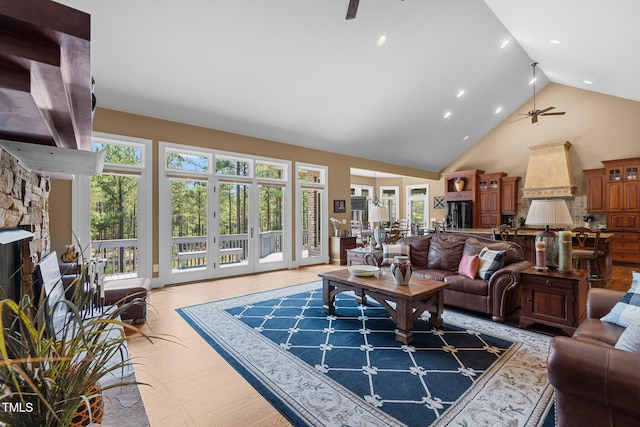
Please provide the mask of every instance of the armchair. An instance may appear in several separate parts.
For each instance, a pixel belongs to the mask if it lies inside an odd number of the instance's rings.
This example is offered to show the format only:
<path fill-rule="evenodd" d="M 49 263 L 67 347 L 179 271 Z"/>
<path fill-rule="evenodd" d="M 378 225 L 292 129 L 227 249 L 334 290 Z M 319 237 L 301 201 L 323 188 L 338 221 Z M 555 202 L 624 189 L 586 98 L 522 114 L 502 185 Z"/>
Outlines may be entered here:
<path fill-rule="evenodd" d="M 627 426 L 636 425 L 640 419 L 640 354 L 618 349 L 614 347 L 625 328 L 609 323 L 600 321 L 600 317 L 606 315 L 625 293 L 613 290 L 592 288 L 588 294 L 587 309 L 587 318 L 580 325 L 572 337 L 554 337 L 551 342 L 547 365 L 549 382 L 556 388 L 556 403 L 557 423 L 558 427 L 595 425 L 610 426 Z"/>

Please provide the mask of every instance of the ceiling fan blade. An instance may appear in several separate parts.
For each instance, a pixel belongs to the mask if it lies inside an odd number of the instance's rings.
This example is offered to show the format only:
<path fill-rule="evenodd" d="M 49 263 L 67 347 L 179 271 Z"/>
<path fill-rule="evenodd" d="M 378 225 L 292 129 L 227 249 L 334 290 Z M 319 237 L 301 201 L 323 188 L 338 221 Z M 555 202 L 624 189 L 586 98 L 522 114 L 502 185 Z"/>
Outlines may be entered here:
<path fill-rule="evenodd" d="M 543 115 L 546 116 L 551 115 L 563 115 L 566 113 L 564 112 L 556 112 L 554 113 L 543 113 L 539 115 Z"/>
<path fill-rule="evenodd" d="M 350 0 L 347 12 L 346 18 L 347 20 L 354 19 L 356 16 L 357 11 L 359 3 L 359 0 Z"/>
<path fill-rule="evenodd" d="M 532 116 L 532 120 L 531 123 L 534 124 L 538 122 L 538 116 L 537 114 Z"/>
<path fill-rule="evenodd" d="M 527 116 L 527 117 L 518 118 L 508 122 L 509 123 L 511 123 L 523 120 L 528 118 L 528 116 L 528 115 L 525 114 L 525 116 Z"/>
<path fill-rule="evenodd" d="M 552 106 L 550 107 L 549 107 L 539 111 L 539 113 L 544 113 L 551 110 L 557 108 Z"/>

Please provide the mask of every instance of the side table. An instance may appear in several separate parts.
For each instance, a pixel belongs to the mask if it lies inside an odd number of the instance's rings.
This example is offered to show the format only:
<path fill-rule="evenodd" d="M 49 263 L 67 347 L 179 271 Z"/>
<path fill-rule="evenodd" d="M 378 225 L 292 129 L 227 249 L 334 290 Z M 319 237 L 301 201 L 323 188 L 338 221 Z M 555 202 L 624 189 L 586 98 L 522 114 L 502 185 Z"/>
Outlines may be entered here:
<path fill-rule="evenodd" d="M 332 264 L 343 265 L 347 264 L 347 250 L 354 249 L 356 246 L 356 237 L 342 237 L 330 236 L 330 258 Z"/>
<path fill-rule="evenodd" d="M 588 290 L 588 278 L 589 272 L 585 270 L 577 270 L 567 273 L 560 273 L 554 270 L 537 271 L 533 266 L 521 272 L 523 289 L 522 312 L 519 326 L 525 328 L 534 323 L 542 324 L 562 329 L 567 335 L 572 335 L 579 324 L 586 316 L 586 302 Z"/>

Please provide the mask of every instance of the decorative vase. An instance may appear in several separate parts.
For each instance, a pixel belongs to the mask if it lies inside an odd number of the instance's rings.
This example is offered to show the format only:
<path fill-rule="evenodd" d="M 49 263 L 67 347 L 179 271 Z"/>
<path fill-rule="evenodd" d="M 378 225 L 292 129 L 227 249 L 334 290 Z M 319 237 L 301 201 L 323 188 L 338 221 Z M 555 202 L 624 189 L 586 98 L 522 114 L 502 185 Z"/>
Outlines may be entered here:
<path fill-rule="evenodd" d="M 99 388 L 97 385 L 93 385 L 87 390 L 86 395 L 93 397 L 88 398 L 88 404 L 84 401 L 79 405 L 78 410 L 73 419 L 69 427 L 82 427 L 92 425 L 101 425 L 104 414 L 104 400 Z"/>
<path fill-rule="evenodd" d="M 463 191 L 465 185 L 465 181 L 460 177 L 458 177 L 455 181 L 454 183 L 456 191 L 461 192 L 459 191 Z"/>
<path fill-rule="evenodd" d="M 412 274 L 412 269 L 410 261 L 408 256 L 397 256 L 394 260 L 390 267 L 390 271 L 393 277 L 395 284 L 400 285 L 408 285 L 410 279 Z"/>

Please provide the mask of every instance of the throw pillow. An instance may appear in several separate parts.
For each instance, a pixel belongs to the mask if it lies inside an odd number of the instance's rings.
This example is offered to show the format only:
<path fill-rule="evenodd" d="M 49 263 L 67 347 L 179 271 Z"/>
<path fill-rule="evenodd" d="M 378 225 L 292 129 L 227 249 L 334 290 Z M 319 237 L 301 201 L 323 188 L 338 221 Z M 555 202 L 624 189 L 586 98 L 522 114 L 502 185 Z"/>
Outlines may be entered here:
<path fill-rule="evenodd" d="M 478 256 L 480 260 L 480 263 L 477 275 L 479 279 L 489 280 L 492 275 L 503 266 L 505 257 L 506 255 L 506 251 L 500 251 L 490 250 L 486 247 L 484 247 Z"/>
<path fill-rule="evenodd" d="M 616 324 L 623 327 L 628 327 L 633 320 L 640 319 L 640 273 L 634 271 L 632 274 L 632 285 L 628 291 L 619 302 L 618 301 L 608 314 L 601 318 L 602 321 Z"/>
<path fill-rule="evenodd" d="M 475 278 L 479 268 L 480 262 L 478 255 L 463 255 L 458 268 L 458 273 L 461 275 L 472 279 Z"/>
<path fill-rule="evenodd" d="M 393 263 L 395 256 L 410 256 L 410 246 L 401 244 L 383 244 L 383 256 L 382 265 L 390 265 Z"/>
<path fill-rule="evenodd" d="M 620 337 L 618 341 L 615 346 L 615 348 L 624 350 L 635 353 L 640 353 L 640 320 L 635 320 L 627 327 Z"/>

